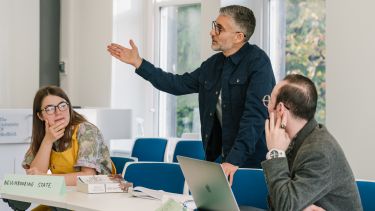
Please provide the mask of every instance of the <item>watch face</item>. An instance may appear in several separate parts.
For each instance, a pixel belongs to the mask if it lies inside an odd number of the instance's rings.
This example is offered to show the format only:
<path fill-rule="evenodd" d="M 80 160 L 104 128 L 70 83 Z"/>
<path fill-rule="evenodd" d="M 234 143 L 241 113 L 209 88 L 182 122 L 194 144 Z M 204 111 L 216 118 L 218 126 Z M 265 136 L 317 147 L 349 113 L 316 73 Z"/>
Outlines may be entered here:
<path fill-rule="evenodd" d="M 273 158 L 278 158 L 279 153 L 278 152 L 277 150 L 272 150 L 270 153 L 270 157 Z"/>

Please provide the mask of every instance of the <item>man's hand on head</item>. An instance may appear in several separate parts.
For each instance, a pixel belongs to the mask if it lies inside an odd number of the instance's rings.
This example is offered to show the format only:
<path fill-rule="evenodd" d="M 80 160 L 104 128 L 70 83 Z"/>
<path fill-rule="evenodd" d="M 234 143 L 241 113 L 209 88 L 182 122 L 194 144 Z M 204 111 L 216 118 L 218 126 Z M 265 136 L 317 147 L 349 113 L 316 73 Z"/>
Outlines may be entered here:
<path fill-rule="evenodd" d="M 266 120 L 265 125 L 265 129 L 266 141 L 268 149 L 277 149 L 281 150 L 285 152 L 290 144 L 291 140 L 289 136 L 286 131 L 285 127 L 286 127 L 284 122 L 286 118 L 286 114 L 282 117 L 275 117 L 275 113 L 271 112 L 270 114 L 270 118 Z"/>

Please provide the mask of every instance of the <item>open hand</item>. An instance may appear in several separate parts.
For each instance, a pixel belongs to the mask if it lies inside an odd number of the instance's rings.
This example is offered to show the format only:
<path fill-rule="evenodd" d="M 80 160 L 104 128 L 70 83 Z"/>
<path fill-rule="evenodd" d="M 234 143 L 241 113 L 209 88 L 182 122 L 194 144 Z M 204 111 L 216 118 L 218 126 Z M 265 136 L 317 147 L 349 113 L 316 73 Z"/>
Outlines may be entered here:
<path fill-rule="evenodd" d="M 141 65 L 142 61 L 142 59 L 139 55 L 138 49 L 133 40 L 131 40 L 129 41 L 131 48 L 131 49 L 125 47 L 118 44 L 112 43 L 109 45 L 107 47 L 108 52 L 113 56 L 118 59 L 137 68 Z"/>

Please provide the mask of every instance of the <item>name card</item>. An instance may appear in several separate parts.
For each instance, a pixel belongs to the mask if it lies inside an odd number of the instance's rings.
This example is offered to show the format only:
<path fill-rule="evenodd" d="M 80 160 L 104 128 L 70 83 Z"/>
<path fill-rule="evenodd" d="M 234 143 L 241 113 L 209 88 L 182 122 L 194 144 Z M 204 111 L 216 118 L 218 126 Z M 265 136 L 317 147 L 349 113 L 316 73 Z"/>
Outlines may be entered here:
<path fill-rule="evenodd" d="M 66 188 L 65 181 L 63 176 L 51 176 L 29 175 L 5 175 L 2 186 L 0 192 L 6 194 L 29 195 L 48 195 L 61 196 L 66 193 Z"/>
<path fill-rule="evenodd" d="M 181 204 L 176 201 L 172 199 L 169 199 L 161 205 L 156 211 L 187 211 L 187 208 L 183 207 Z"/>

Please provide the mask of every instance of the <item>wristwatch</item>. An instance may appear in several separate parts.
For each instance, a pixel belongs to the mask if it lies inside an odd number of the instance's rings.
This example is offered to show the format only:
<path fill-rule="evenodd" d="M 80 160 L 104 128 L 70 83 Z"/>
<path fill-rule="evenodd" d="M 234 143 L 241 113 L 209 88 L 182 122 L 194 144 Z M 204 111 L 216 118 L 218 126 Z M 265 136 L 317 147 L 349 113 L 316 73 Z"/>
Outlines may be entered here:
<path fill-rule="evenodd" d="M 286 157 L 285 152 L 281 150 L 276 149 L 272 149 L 266 154 L 266 158 L 267 160 L 271 159 L 276 158 Z"/>

